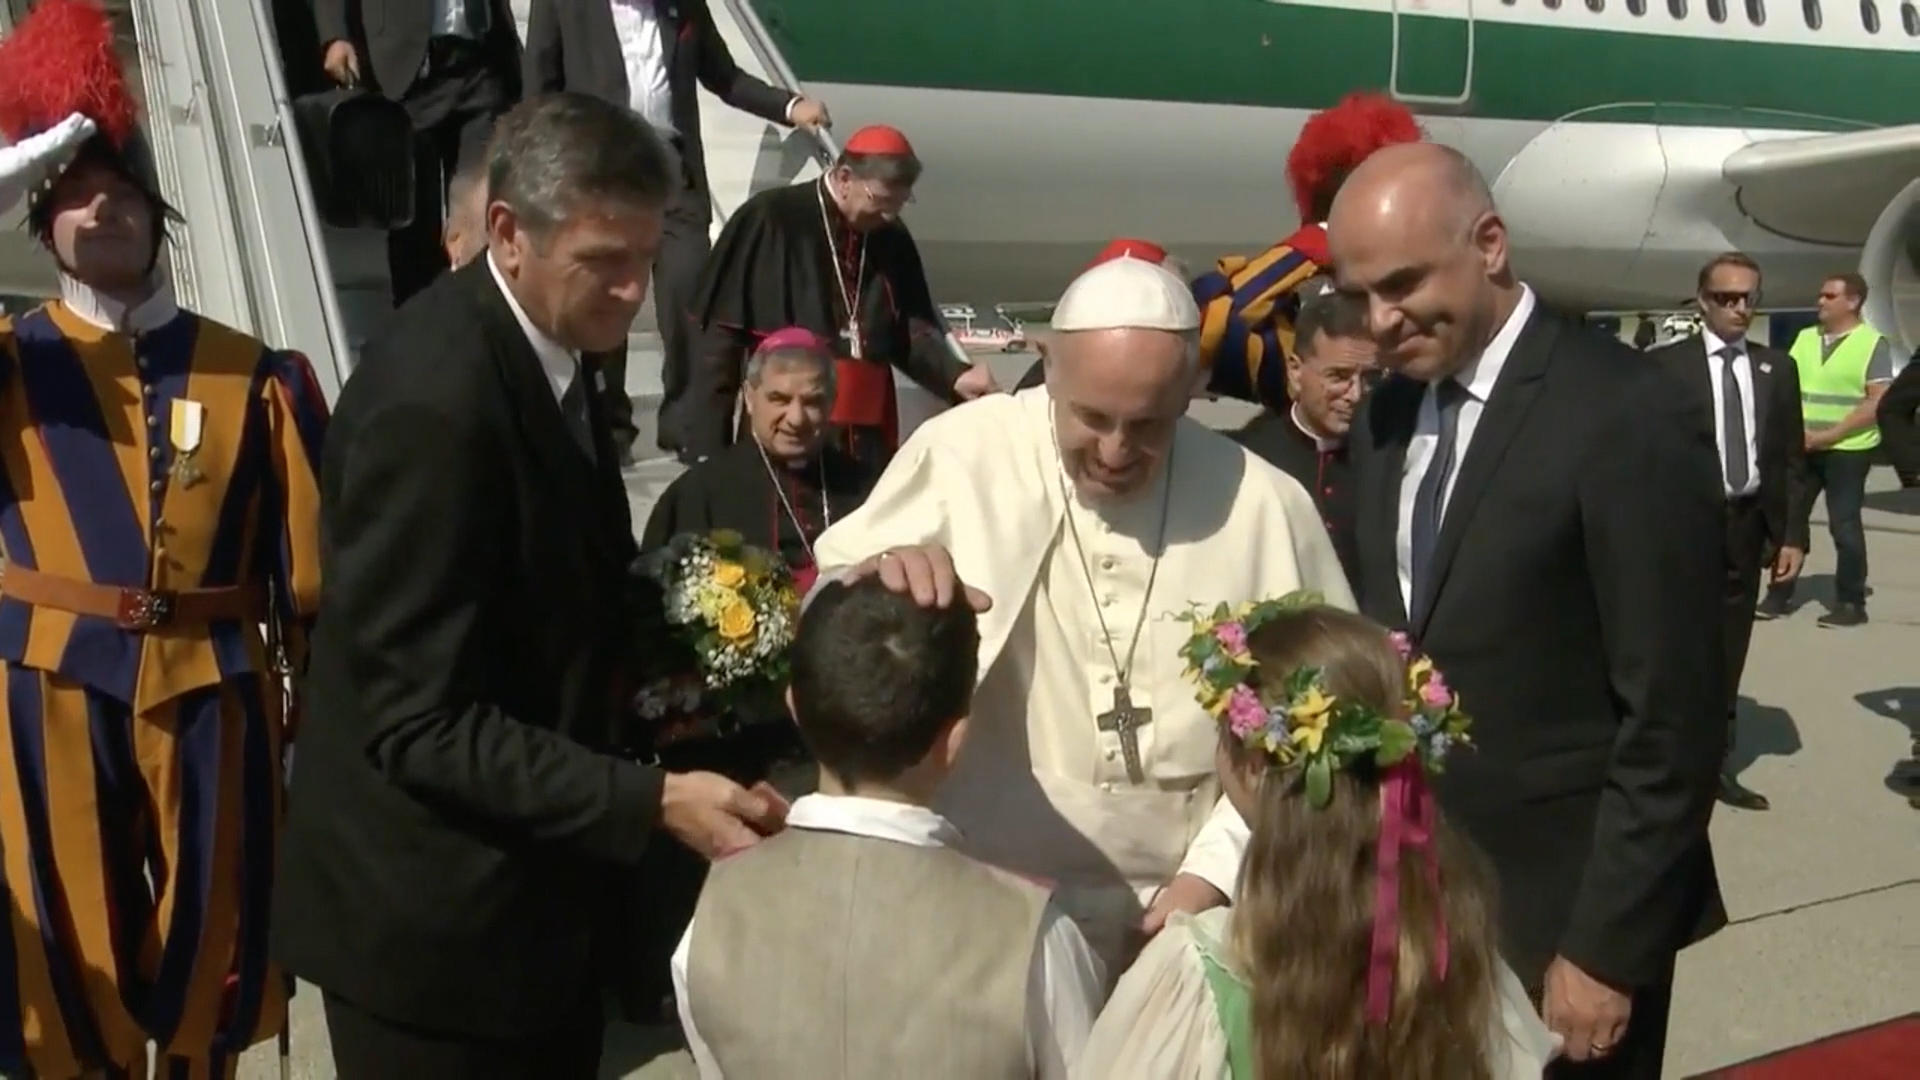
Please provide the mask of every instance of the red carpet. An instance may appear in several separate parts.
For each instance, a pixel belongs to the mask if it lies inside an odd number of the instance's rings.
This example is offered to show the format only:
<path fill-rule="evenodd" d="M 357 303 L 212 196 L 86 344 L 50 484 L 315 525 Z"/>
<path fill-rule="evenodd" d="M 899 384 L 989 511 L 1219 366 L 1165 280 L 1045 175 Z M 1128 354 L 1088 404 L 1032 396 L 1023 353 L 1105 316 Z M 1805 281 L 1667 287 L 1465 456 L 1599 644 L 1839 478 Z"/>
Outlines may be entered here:
<path fill-rule="evenodd" d="M 1920 1012 L 1832 1036 L 1709 1073 L 1701 1074 L 1692 1080 L 1909 1080 L 1920 1075 Z"/>

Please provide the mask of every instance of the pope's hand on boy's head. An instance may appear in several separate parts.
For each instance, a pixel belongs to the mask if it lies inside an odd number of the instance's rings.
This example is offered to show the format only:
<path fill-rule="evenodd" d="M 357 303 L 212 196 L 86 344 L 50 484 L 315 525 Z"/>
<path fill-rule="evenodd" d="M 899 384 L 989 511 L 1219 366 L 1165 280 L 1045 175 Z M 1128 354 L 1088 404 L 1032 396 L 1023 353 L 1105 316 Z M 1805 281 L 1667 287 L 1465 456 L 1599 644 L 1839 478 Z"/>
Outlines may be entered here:
<path fill-rule="evenodd" d="M 983 612 L 991 608 L 992 600 L 985 592 L 959 581 L 950 554 L 938 543 L 892 548 L 857 564 L 845 579 L 849 584 L 875 575 L 892 592 L 910 594 L 921 607 L 948 607 L 957 595 L 963 595 L 975 612 Z"/>

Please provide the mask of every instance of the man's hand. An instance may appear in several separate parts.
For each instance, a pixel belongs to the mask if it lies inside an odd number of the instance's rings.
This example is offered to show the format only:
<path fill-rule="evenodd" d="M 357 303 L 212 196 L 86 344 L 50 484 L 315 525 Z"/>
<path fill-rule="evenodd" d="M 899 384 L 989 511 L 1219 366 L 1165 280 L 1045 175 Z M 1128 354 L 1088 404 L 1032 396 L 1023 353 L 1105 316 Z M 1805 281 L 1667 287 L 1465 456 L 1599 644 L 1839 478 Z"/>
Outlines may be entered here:
<path fill-rule="evenodd" d="M 1804 550 L 1794 546 L 1782 546 L 1776 554 L 1771 567 L 1771 581 L 1776 584 L 1796 580 L 1801 572 L 1805 556 Z"/>
<path fill-rule="evenodd" d="M 953 385 L 954 390 L 962 400 L 972 400 L 998 391 L 999 387 L 989 366 L 984 363 L 976 363 L 960 374 Z"/>
<path fill-rule="evenodd" d="M 353 87 L 360 82 L 360 66 L 356 49 L 349 40 L 336 40 L 326 44 L 323 65 L 328 75 L 340 86 Z"/>
<path fill-rule="evenodd" d="M 789 114 L 790 119 L 794 126 L 812 132 L 831 128 L 832 120 L 824 102 L 802 96 L 795 99 Z"/>
<path fill-rule="evenodd" d="M 1804 438 L 1804 448 L 1806 452 L 1822 452 L 1831 448 L 1838 440 L 1834 434 L 1834 428 L 1807 429 Z"/>
<path fill-rule="evenodd" d="M 1562 1036 L 1564 1056 L 1577 1062 L 1604 1058 L 1613 1051 L 1626 1032 L 1631 1010 L 1631 997 L 1595 979 L 1563 957 L 1555 957 L 1546 970 L 1542 1000 L 1543 1019 L 1549 1028 Z"/>
<path fill-rule="evenodd" d="M 1196 913 L 1227 904 L 1228 898 L 1209 882 L 1195 875 L 1179 873 L 1157 893 L 1142 921 L 1141 928 L 1145 936 L 1150 938 L 1163 928 L 1169 915 L 1177 911 Z"/>
<path fill-rule="evenodd" d="M 920 607 L 947 607 L 961 593 L 976 612 L 985 612 L 993 603 L 986 593 L 960 582 L 947 551 L 937 543 L 891 549 L 857 564 L 845 579 L 849 584 L 874 575 L 892 592 L 910 594 Z"/>
<path fill-rule="evenodd" d="M 750 846 L 784 827 L 785 802 L 758 788 L 751 792 L 728 778 L 710 772 L 668 773 L 663 789 L 661 822 L 678 840 L 708 859 L 719 858 Z"/>

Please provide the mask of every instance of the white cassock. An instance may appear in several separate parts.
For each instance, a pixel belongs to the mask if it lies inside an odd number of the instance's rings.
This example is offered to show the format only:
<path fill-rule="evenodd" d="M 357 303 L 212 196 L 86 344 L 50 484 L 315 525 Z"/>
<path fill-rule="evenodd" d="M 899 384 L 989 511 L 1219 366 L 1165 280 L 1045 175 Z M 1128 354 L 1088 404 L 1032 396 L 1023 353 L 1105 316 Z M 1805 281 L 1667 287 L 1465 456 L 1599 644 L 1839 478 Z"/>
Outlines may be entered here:
<path fill-rule="evenodd" d="M 1247 828 L 1221 796 L 1215 771 L 1216 725 L 1196 701 L 1177 653 L 1191 632 L 1179 616 L 1192 607 L 1257 600 L 1304 588 L 1321 591 L 1330 604 L 1353 610 L 1349 586 L 1311 498 L 1297 481 L 1194 420 L 1179 421 L 1166 478 L 1127 504 L 1099 511 L 1072 495 L 1053 433 L 1049 392 L 1043 386 L 1014 395 L 995 394 L 932 417 L 900 450 L 861 509 L 829 527 L 814 547 L 825 576 L 892 547 L 932 543 L 950 552 L 960 579 L 989 593 L 994 606 L 981 617 L 980 680 L 965 750 L 935 804 L 963 833 L 970 854 L 1054 885 L 1058 904 L 1077 920 L 1115 978 L 1137 944 L 1130 934 L 1156 890 L 1180 871 L 1198 875 L 1232 896 Z M 1130 783 L 1120 735 L 1099 729 L 1095 718 L 1113 708 L 1117 673 L 1103 634 L 1110 632 L 1123 665 L 1141 611 L 1147 613 L 1132 666 L 1131 703 L 1153 714 L 1136 735 L 1144 782 Z M 1165 551 L 1149 594 L 1164 484 L 1169 482 Z M 1070 513 L 1086 551 L 1084 564 L 1067 527 Z"/>

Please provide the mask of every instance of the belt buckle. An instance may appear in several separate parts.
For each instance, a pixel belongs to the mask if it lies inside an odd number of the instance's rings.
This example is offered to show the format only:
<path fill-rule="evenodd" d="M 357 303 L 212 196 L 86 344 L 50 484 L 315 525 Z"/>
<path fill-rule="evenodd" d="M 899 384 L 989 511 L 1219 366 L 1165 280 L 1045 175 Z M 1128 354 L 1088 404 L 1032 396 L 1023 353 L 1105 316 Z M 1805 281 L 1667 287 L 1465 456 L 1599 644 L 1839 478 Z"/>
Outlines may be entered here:
<path fill-rule="evenodd" d="M 121 589 L 119 595 L 117 621 L 122 629 L 145 631 L 160 628 L 172 620 L 175 608 L 175 596 L 169 592 L 134 589 Z"/>

